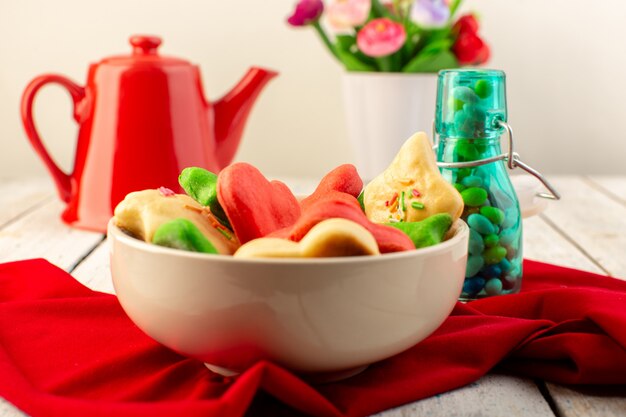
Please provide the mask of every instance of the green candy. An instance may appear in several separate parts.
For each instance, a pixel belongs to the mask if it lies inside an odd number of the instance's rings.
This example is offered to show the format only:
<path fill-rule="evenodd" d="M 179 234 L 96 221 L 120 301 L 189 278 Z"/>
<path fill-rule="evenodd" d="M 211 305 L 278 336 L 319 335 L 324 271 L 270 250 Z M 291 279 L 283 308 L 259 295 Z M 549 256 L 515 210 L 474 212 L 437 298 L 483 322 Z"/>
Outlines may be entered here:
<path fill-rule="evenodd" d="M 456 147 L 457 155 L 458 155 L 466 160 L 471 161 L 478 159 L 480 155 L 474 144 L 465 140 L 459 142 Z"/>
<path fill-rule="evenodd" d="M 459 183 L 454 183 L 453 185 L 456 190 L 460 193 L 461 192 L 466 188 L 463 184 Z"/>
<path fill-rule="evenodd" d="M 462 191 L 461 194 L 463 200 L 466 206 L 472 207 L 476 207 L 480 206 L 486 202 L 487 198 L 487 191 L 481 188 L 477 187 L 471 187 Z"/>
<path fill-rule="evenodd" d="M 480 177 L 475 175 L 471 175 L 466 177 L 460 182 L 466 187 L 481 187 L 483 184 L 483 179 Z"/>
<path fill-rule="evenodd" d="M 492 247 L 498 245 L 499 241 L 499 238 L 497 234 L 490 234 L 484 237 L 484 244 L 488 247 Z"/>
<path fill-rule="evenodd" d="M 217 184 L 218 176 L 211 172 L 202 168 L 194 167 L 188 167 L 183 170 L 179 176 L 179 183 L 186 193 L 200 204 L 204 206 L 208 206 L 212 214 L 223 224 L 230 227 L 227 217 L 217 198 Z"/>
<path fill-rule="evenodd" d="M 179 218 L 165 223 L 158 227 L 152 239 L 152 243 L 161 246 L 189 251 L 213 254 L 219 253 L 214 246 L 198 229 L 191 221 L 183 218 Z"/>
<path fill-rule="evenodd" d="M 492 264 L 496 264 L 503 260 L 507 254 L 507 250 L 501 246 L 494 246 L 489 248 L 484 251 L 483 256 L 485 263 L 490 265 Z"/>
<path fill-rule="evenodd" d="M 467 168 L 462 168 L 458 169 L 457 173 L 457 177 L 459 181 L 460 181 L 467 176 L 471 175 L 472 174 L 472 170 L 473 169 L 465 167 Z"/>
<path fill-rule="evenodd" d="M 496 207 L 489 206 L 481 207 L 480 212 L 483 216 L 487 217 L 492 223 L 498 226 L 502 224 L 505 218 L 504 211 Z"/>
<path fill-rule="evenodd" d="M 474 91 L 479 98 L 484 99 L 488 97 L 492 94 L 493 90 L 493 88 L 491 84 L 486 80 L 482 79 L 477 81 L 474 87 Z"/>
<path fill-rule="evenodd" d="M 446 213 L 433 215 L 419 222 L 406 222 L 390 223 L 386 224 L 402 231 L 409 236 L 415 245 L 416 248 L 421 248 L 435 245 L 441 242 L 452 224 L 452 217 Z"/>

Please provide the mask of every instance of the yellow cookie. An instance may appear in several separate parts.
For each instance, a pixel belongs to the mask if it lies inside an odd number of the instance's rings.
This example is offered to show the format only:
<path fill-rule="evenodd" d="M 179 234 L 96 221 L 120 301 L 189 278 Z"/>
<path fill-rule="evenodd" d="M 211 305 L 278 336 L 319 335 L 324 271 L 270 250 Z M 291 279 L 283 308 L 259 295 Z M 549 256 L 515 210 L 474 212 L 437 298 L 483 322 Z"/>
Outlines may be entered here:
<path fill-rule="evenodd" d="M 362 226 L 354 222 L 339 217 L 322 221 L 309 230 L 301 241 L 297 243 L 285 239 L 271 238 L 261 238 L 250 241 L 239 248 L 234 256 L 241 258 L 271 258 L 278 257 L 297 258 L 375 255 L 379 254 L 378 245 L 373 235 Z"/>
<path fill-rule="evenodd" d="M 266 237 L 268 238 L 259 238 L 251 240 L 244 244 L 235 252 L 234 257 L 243 258 L 294 258 L 301 257 L 299 243 L 294 242 L 286 239 Z"/>
<path fill-rule="evenodd" d="M 448 213 L 455 221 L 461 216 L 464 205 L 461 196 L 456 189 L 442 177 L 436 163 L 436 159 L 426 133 L 420 132 L 415 134 L 405 142 L 389 167 L 365 187 L 363 200 L 366 214 L 371 221 L 378 223 L 385 223 L 397 221 L 414 222 L 420 221 L 435 214 Z"/>
<path fill-rule="evenodd" d="M 217 222 L 204 207 L 187 195 L 176 194 L 165 196 L 159 190 L 149 189 L 128 194 L 123 201 L 118 204 L 114 212 L 115 225 L 134 236 L 147 242 L 151 242 L 155 231 L 164 223 L 179 218 L 183 218 L 192 222 L 198 229 L 214 246 L 220 254 L 232 254 L 240 246 L 236 237 Z"/>

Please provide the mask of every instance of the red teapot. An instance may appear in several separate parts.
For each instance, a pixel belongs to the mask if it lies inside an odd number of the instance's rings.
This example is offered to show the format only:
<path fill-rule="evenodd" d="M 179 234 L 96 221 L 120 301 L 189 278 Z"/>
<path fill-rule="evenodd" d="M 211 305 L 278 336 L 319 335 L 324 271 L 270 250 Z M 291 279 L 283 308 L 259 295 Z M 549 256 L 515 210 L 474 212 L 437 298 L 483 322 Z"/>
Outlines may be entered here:
<path fill-rule="evenodd" d="M 230 92 L 215 103 L 209 102 L 204 96 L 198 67 L 182 59 L 160 56 L 157 51 L 162 39 L 152 36 L 134 36 L 129 39 L 133 50 L 131 55 L 109 57 L 89 67 L 87 83 L 85 88 L 60 75 L 43 75 L 32 80 L 23 93 L 21 108 L 22 121 L 30 142 L 44 162 L 53 178 L 61 199 L 68 204 L 61 216 L 63 221 L 77 227 L 104 232 L 115 207 L 129 192 L 162 186 L 181 192 L 177 179 L 181 169 L 190 166 L 200 166 L 216 173 L 231 162 L 239 145 L 245 123 L 254 102 L 264 85 L 278 73 L 253 67 Z M 33 101 L 39 89 L 49 83 L 57 83 L 67 89 L 74 103 L 74 118 L 79 125 L 74 168 L 68 175 L 58 167 L 47 151 L 36 129 L 33 117 Z"/>

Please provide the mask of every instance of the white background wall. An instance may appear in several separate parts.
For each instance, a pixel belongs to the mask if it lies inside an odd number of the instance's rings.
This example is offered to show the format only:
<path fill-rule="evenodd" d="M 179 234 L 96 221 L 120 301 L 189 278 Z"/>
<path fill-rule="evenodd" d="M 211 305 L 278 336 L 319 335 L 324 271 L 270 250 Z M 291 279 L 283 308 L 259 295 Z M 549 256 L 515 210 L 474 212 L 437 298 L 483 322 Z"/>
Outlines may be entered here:
<path fill-rule="evenodd" d="M 134 33 L 155 33 L 165 38 L 161 53 L 183 57 L 200 65 L 208 98 L 219 98 L 252 64 L 277 69 L 282 73 L 264 91 L 249 121 L 238 159 L 250 161 L 269 174 L 319 176 L 338 164 L 354 161 L 344 125 L 340 81 L 341 67 L 328 55 L 312 30 L 293 30 L 284 23 L 295 0 L 264 1 L 184 0 L 118 0 L 96 1 L 74 0 L 0 0 L 0 178 L 44 174 L 43 166 L 28 144 L 19 120 L 19 98 L 30 78 L 45 72 L 58 72 L 84 84 L 88 64 L 108 55 L 129 52 L 127 37 Z M 622 126 L 626 120 L 626 80 L 623 74 L 626 62 L 626 2 L 619 0 L 586 1 L 582 0 L 467 0 L 464 6 L 481 12 L 483 37 L 489 41 L 494 54 L 489 66 L 507 71 L 510 121 L 516 130 L 519 151 L 524 159 L 547 173 L 625 173 L 626 135 Z M 35 114 L 44 140 L 59 163 L 68 170 L 72 165 L 76 134 L 69 97 L 58 87 L 49 87 L 40 93 Z"/>

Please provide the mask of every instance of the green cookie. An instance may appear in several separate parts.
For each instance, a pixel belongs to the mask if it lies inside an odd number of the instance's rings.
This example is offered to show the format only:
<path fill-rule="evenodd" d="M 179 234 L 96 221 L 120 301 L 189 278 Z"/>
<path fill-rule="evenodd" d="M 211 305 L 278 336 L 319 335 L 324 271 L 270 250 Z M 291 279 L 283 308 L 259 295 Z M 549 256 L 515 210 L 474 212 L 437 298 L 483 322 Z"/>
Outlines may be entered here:
<path fill-rule="evenodd" d="M 152 243 L 158 245 L 183 250 L 213 254 L 219 253 L 214 246 L 198 229 L 191 221 L 183 218 L 179 218 L 165 223 L 158 227 L 152 239 Z"/>
<path fill-rule="evenodd" d="M 364 189 L 359 195 L 357 198 L 358 201 L 362 210 L 365 212 L 364 201 Z"/>
<path fill-rule="evenodd" d="M 202 168 L 194 167 L 188 167 L 183 170 L 179 177 L 179 183 L 186 193 L 200 204 L 209 207 L 211 212 L 221 223 L 230 228 L 229 221 L 218 200 L 217 195 L 217 184 L 218 176 L 211 172 Z"/>
<path fill-rule="evenodd" d="M 388 223 L 387 225 L 394 227 L 402 231 L 409 236 L 415 245 L 416 248 L 421 248 L 435 245 L 441 242 L 452 224 L 452 217 L 446 213 L 432 215 L 420 222 L 408 222 Z"/>

